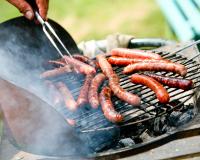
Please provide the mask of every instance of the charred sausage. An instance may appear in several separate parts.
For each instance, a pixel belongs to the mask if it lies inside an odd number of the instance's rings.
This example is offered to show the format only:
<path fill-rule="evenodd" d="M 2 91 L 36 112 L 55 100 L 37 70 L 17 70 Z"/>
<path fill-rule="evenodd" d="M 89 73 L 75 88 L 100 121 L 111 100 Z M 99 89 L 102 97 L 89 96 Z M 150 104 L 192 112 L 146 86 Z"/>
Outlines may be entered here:
<path fill-rule="evenodd" d="M 138 50 L 134 49 L 120 48 L 116 48 L 111 50 L 111 54 L 112 56 L 116 56 L 130 58 L 136 58 L 151 59 L 155 59 L 159 60 L 163 58 L 159 55 L 155 53 L 149 52 L 151 51 Z"/>
<path fill-rule="evenodd" d="M 124 101 L 130 104 L 135 106 L 139 106 L 140 104 L 140 98 L 136 95 L 133 94 L 126 91 L 121 87 L 119 83 L 119 79 L 115 72 L 113 71 L 112 67 L 108 62 L 106 58 L 102 55 L 98 55 L 97 58 L 97 60 L 99 64 L 101 69 L 108 79 L 109 81 L 109 86 L 115 95 L 123 101 Z"/>
<path fill-rule="evenodd" d="M 145 75 L 133 74 L 131 77 L 131 81 L 136 84 L 140 84 L 144 85 L 148 87 L 155 92 L 156 96 L 159 101 L 159 102 L 164 103 L 168 103 L 170 98 L 168 93 L 164 87 L 159 82 L 152 78 Z"/>
<path fill-rule="evenodd" d="M 112 56 L 108 58 L 108 62 L 113 65 L 124 66 L 135 63 L 143 62 L 148 63 L 155 63 L 160 62 L 167 63 L 171 61 L 167 60 L 160 60 L 150 59 L 136 58 L 132 58 L 120 57 Z"/>
<path fill-rule="evenodd" d="M 141 63 L 143 62 L 139 63 L 131 64 L 125 67 L 123 71 L 124 74 L 127 74 L 138 71 L 164 71 L 173 72 L 178 74 L 182 76 L 185 76 L 187 73 L 187 68 L 183 65 L 176 63 Z"/>
<path fill-rule="evenodd" d="M 99 100 L 100 98 L 100 102 L 102 109 L 102 110 L 105 116 L 109 121 L 114 122 L 121 122 L 123 120 L 123 116 L 120 113 L 116 112 L 113 106 L 111 99 L 111 89 L 108 87 L 104 87 L 101 92 L 100 95 Z"/>
<path fill-rule="evenodd" d="M 88 76 L 87 74 L 83 85 L 80 91 L 77 101 L 78 106 L 82 106 L 88 103 L 88 94 L 90 85 L 92 80 L 94 76 L 94 74 L 88 74 Z"/>
<path fill-rule="evenodd" d="M 193 83 L 192 80 L 183 79 L 181 78 L 175 78 L 163 76 L 149 73 L 144 74 L 153 78 L 159 82 L 164 85 L 166 85 L 173 88 L 177 88 L 185 90 L 188 90 L 192 88 L 193 87 Z"/>
<path fill-rule="evenodd" d="M 60 92 L 63 98 L 64 102 L 66 106 L 70 111 L 74 111 L 76 110 L 78 106 L 72 95 L 70 91 L 67 87 L 63 82 L 58 82 L 57 81 L 56 86 Z"/>
<path fill-rule="evenodd" d="M 97 108 L 99 105 L 99 103 L 98 90 L 101 85 L 106 78 L 106 76 L 102 73 L 97 74 L 94 78 L 93 78 L 89 89 L 88 98 L 89 102 L 92 107 L 93 108 Z"/>
<path fill-rule="evenodd" d="M 87 75 L 88 74 L 95 74 L 96 72 L 95 68 L 87 64 L 73 58 L 66 56 L 64 56 L 64 60 L 70 65 L 71 65 L 79 71 L 79 72 Z"/>

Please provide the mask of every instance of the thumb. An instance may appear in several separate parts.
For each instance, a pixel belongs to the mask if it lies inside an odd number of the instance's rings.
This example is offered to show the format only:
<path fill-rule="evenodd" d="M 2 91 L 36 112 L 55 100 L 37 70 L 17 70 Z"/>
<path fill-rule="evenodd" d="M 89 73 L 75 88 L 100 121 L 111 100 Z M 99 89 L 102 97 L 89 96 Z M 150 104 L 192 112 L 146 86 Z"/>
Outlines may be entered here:
<path fill-rule="evenodd" d="M 34 17 L 34 15 L 32 7 L 24 0 L 6 0 L 13 5 L 17 8 L 18 8 L 18 9 L 27 19 L 32 20 Z"/>

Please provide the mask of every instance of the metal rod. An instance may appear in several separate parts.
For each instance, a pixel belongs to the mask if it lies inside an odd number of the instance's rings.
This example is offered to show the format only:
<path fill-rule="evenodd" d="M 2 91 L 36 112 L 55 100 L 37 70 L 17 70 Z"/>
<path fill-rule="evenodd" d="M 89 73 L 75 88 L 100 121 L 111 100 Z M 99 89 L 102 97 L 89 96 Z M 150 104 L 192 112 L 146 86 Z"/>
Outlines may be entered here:
<path fill-rule="evenodd" d="M 56 49 L 62 58 L 64 57 L 63 53 L 61 51 L 54 40 L 51 36 L 47 30 L 47 28 L 50 32 L 56 39 L 63 48 L 67 54 L 71 57 L 72 57 L 72 56 L 69 51 L 65 46 L 59 37 L 56 33 L 52 26 L 46 21 L 45 22 L 36 10 L 35 14 L 37 19 L 41 24 L 44 32 L 47 37 Z"/>

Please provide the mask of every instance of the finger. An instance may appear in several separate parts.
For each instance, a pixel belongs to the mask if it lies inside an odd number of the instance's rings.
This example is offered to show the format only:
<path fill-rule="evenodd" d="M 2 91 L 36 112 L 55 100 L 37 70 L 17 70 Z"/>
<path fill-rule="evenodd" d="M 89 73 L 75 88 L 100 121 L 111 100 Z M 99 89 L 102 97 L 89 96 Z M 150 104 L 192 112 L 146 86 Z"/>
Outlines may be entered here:
<path fill-rule="evenodd" d="M 12 4 L 17 8 L 19 9 L 19 10 L 27 19 L 32 20 L 34 18 L 34 14 L 31 6 L 24 0 L 7 0 L 8 2 Z"/>
<path fill-rule="evenodd" d="M 48 2 L 50 1 L 46 0 L 36 0 L 37 5 L 39 9 L 39 12 L 42 18 L 46 20 L 47 18 L 48 6 Z"/>

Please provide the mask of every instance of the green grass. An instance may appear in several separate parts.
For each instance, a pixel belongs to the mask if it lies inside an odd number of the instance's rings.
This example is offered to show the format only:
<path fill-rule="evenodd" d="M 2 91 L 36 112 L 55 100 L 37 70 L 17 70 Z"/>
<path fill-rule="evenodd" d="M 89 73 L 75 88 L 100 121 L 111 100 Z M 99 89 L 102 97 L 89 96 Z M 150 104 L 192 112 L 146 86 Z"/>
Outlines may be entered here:
<path fill-rule="evenodd" d="M 151 37 L 170 38 L 174 39 L 175 38 L 171 33 L 163 16 L 159 8 L 154 0 L 50 0 L 49 12 L 48 16 L 56 21 L 64 27 L 74 38 L 78 42 L 82 40 L 99 39 L 103 39 L 106 35 L 118 32 L 121 33 L 134 35 L 136 37 Z M 20 13 L 12 6 L 8 4 L 5 0 L 1 0 L 0 3 L 0 22 L 2 22 L 9 19 L 20 15 Z"/>

